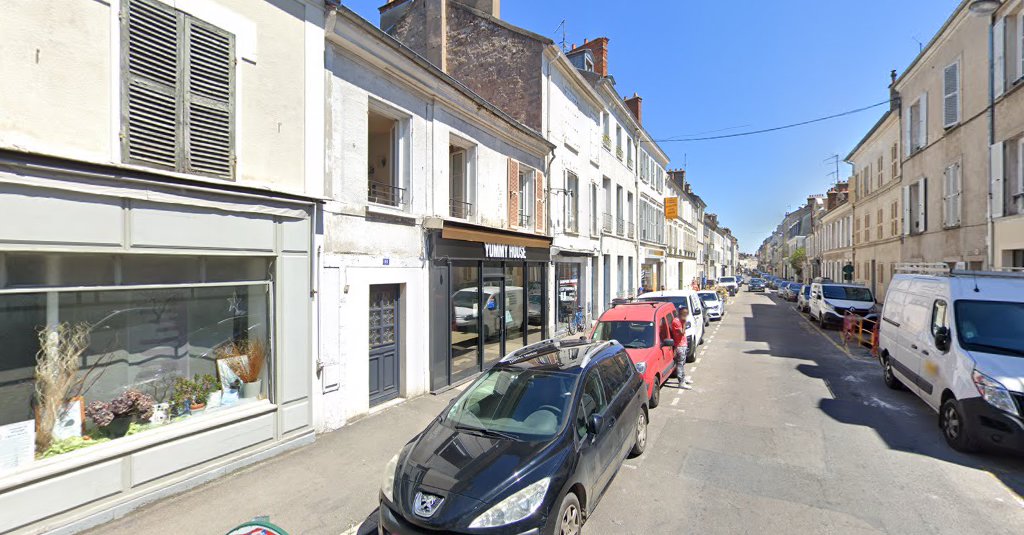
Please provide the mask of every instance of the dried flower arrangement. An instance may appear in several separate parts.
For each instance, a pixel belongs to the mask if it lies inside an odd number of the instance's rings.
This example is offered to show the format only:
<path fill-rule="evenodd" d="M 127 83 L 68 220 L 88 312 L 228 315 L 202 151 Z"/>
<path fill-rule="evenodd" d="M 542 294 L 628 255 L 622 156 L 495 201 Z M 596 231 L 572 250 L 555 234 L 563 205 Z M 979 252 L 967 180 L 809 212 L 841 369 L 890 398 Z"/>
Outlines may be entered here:
<path fill-rule="evenodd" d="M 43 452 L 49 448 L 53 440 L 53 428 L 73 390 L 81 385 L 78 375 L 80 357 L 89 345 L 89 327 L 86 323 L 72 325 L 65 323 L 48 328 L 41 328 L 38 333 L 40 348 L 36 355 L 37 363 L 35 370 L 35 389 L 38 412 L 38 419 L 36 433 L 36 452 Z"/>
<path fill-rule="evenodd" d="M 233 359 L 228 363 L 231 369 L 244 383 L 253 383 L 259 380 L 264 365 L 267 359 L 267 344 L 259 338 L 241 339 L 227 344 L 217 349 L 217 358 L 224 358 L 240 356 L 246 356 L 246 359 Z"/>

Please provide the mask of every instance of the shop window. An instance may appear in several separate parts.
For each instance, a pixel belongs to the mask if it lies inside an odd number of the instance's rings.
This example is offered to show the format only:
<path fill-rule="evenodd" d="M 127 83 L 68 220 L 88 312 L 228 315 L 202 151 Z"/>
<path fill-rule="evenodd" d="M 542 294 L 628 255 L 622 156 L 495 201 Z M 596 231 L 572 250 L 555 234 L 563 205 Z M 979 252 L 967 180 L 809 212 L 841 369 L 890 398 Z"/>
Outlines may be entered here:
<path fill-rule="evenodd" d="M 452 314 L 451 329 L 451 381 L 455 382 L 468 377 L 480 370 L 480 356 L 481 328 L 479 319 L 481 309 L 479 285 L 479 267 L 477 262 L 454 262 L 451 268 Z"/>
<path fill-rule="evenodd" d="M 406 156 L 408 119 L 382 107 L 371 105 L 368 115 L 368 201 L 389 206 L 404 208 L 408 201 L 404 177 Z"/>
<path fill-rule="evenodd" d="M 569 322 L 574 318 L 577 308 L 583 305 L 581 291 L 582 287 L 581 283 L 582 265 L 575 263 L 557 263 L 555 267 L 556 279 L 557 320 L 559 330 L 567 328 Z"/>
<path fill-rule="evenodd" d="M 270 288 L 266 259 L 205 259 L 194 257 L 151 256 L 48 255 L 41 260 L 38 256 L 8 254 L 0 257 L 9 283 L 34 267 L 45 266 L 46 279 L 28 294 L 26 286 L 0 288 L 0 420 L 1 425 L 33 420 L 38 434 L 52 434 L 50 455 L 69 446 L 83 447 L 193 417 L 227 410 L 233 405 L 251 403 L 271 392 Z M 72 354 L 67 374 L 73 388 L 48 402 L 35 397 L 37 355 L 40 351 L 40 336 L 51 339 L 62 331 L 76 331 L 81 341 L 81 354 Z M 232 269 L 240 282 L 200 283 L 203 265 L 223 274 Z M 47 431 L 39 412 L 45 406 L 58 408 L 61 415 Z M 56 363 L 56 352 L 42 353 L 40 359 Z M 114 278 L 143 282 L 110 285 Z M 162 286 L 186 281 L 194 281 L 190 287 Z M 84 419 L 72 416 L 87 408 Z M 39 446 L 36 453 L 46 454 L 46 448 Z"/>
<path fill-rule="evenodd" d="M 546 269 L 543 264 L 529 263 L 527 269 L 528 280 L 527 293 L 528 306 L 527 311 L 527 343 L 531 344 L 542 341 L 544 337 L 545 321 L 547 305 L 546 306 L 545 277 Z"/>

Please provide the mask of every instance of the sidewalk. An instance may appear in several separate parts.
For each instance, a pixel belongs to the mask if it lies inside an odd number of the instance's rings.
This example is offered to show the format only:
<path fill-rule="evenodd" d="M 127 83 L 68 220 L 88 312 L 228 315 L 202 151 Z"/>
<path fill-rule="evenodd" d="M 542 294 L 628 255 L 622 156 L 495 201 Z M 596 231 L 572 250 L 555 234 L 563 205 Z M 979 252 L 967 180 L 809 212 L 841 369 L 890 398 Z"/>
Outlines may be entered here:
<path fill-rule="evenodd" d="M 85 532 L 89 534 L 184 533 L 200 535 L 221 535 L 243 522 L 261 515 L 269 515 L 271 521 L 293 535 L 319 534 L 337 535 L 360 525 L 377 506 L 382 470 L 389 459 L 447 405 L 459 392 L 454 389 L 439 395 L 424 395 L 366 417 L 336 431 L 319 435 L 314 444 L 281 455 L 180 494 L 140 508 L 124 517 Z"/>

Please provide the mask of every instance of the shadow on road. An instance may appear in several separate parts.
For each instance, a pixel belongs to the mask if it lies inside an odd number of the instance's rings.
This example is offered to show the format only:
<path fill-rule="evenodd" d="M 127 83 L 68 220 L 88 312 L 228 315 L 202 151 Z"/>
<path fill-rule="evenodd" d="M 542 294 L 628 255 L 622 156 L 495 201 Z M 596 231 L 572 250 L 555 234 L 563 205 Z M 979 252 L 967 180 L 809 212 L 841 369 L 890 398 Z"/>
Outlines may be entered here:
<path fill-rule="evenodd" d="M 745 351 L 753 357 L 788 358 L 806 361 L 795 366 L 798 371 L 809 377 L 821 380 L 833 395 L 833 399 L 821 399 L 819 409 L 837 422 L 872 428 L 890 449 L 927 456 L 947 462 L 990 472 L 1019 496 L 1024 496 L 1024 459 L 999 452 L 990 452 L 974 455 L 962 454 L 948 447 L 938 427 L 938 416 L 925 403 L 910 392 L 891 390 L 884 386 L 880 367 L 871 362 L 859 361 L 849 358 L 821 336 L 794 326 L 805 319 L 786 302 L 778 300 L 774 303 L 751 303 L 751 317 L 745 318 L 745 336 L 747 341 L 765 343 L 769 348 Z"/>

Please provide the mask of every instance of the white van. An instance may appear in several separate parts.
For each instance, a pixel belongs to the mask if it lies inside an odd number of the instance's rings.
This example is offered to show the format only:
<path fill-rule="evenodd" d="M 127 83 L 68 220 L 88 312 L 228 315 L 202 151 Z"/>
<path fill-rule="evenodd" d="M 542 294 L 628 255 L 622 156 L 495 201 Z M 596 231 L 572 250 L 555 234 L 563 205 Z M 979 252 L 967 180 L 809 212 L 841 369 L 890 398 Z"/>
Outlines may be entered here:
<path fill-rule="evenodd" d="M 484 286 L 482 300 L 479 288 L 473 287 L 461 289 L 454 293 L 452 298 L 453 308 L 453 317 L 456 330 L 470 332 L 477 330 L 477 319 L 479 308 L 479 303 L 483 301 L 484 307 L 482 333 L 485 340 L 500 334 L 502 317 L 500 300 L 502 292 L 500 286 Z M 504 317 L 505 329 L 515 331 L 523 326 L 523 287 L 507 286 L 505 290 L 506 303 Z"/>
<path fill-rule="evenodd" d="M 821 282 L 816 280 L 811 285 L 808 307 L 810 317 L 818 322 L 823 328 L 830 324 L 842 324 L 846 311 L 863 316 L 875 311 L 875 301 L 874 296 L 870 289 L 860 285 L 831 283 Z"/>
<path fill-rule="evenodd" d="M 973 451 L 985 445 L 1024 452 L 1024 274 L 948 271 L 944 264 L 905 266 L 893 279 L 886 294 L 879 339 L 879 357 L 885 383 L 891 388 L 908 388 L 939 413 L 939 424 L 949 445 L 959 451 Z"/>
<path fill-rule="evenodd" d="M 677 309 L 687 308 L 690 314 L 686 326 L 686 333 L 688 345 L 687 362 L 693 362 L 696 354 L 696 346 L 704 343 L 705 327 L 708 321 L 706 311 L 696 292 L 688 289 L 682 290 L 665 290 L 645 293 L 637 297 L 637 301 L 648 301 L 669 302 L 675 305 Z"/>

